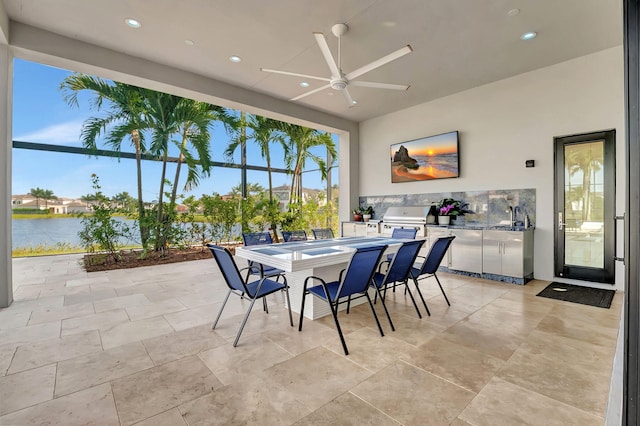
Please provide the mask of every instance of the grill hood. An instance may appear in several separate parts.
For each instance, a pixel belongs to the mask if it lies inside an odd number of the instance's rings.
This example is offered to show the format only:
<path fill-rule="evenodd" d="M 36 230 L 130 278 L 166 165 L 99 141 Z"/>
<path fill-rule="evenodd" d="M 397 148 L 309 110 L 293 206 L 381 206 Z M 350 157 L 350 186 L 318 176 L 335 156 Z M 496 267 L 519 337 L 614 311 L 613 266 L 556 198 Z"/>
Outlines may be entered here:
<path fill-rule="evenodd" d="M 427 220 L 426 219 L 429 207 L 419 206 L 394 206 L 388 208 L 383 217 L 383 222 L 421 224 L 426 224 Z"/>

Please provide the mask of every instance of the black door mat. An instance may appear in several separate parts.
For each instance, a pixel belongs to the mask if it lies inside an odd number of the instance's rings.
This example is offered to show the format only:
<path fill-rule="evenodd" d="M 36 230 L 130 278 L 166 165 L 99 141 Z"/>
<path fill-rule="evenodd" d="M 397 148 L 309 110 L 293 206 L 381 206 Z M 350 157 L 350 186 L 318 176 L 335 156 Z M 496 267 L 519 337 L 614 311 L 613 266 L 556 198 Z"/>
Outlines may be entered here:
<path fill-rule="evenodd" d="M 610 308 L 612 300 L 615 294 L 615 290 L 600 289 L 561 283 L 553 282 L 546 287 L 537 296 L 560 300 L 603 308 Z"/>

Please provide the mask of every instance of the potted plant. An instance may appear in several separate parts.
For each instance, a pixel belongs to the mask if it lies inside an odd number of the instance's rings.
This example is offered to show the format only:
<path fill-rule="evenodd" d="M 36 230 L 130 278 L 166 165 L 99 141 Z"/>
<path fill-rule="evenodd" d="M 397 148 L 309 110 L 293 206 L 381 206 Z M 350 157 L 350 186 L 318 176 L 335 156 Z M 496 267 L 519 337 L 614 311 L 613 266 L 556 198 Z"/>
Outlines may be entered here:
<path fill-rule="evenodd" d="M 438 224 L 443 225 L 449 225 L 451 221 L 457 218 L 466 214 L 473 214 L 474 212 L 468 209 L 468 203 L 452 199 L 453 198 L 446 198 L 441 200 L 438 206 Z"/>
<path fill-rule="evenodd" d="M 362 215 L 362 210 L 359 208 L 357 208 L 352 211 L 353 216 L 353 220 L 359 222 L 360 220 L 361 222 L 363 218 Z"/>
<path fill-rule="evenodd" d="M 368 222 L 372 217 L 374 213 L 373 206 L 369 205 L 362 210 L 362 217 L 365 222 Z"/>

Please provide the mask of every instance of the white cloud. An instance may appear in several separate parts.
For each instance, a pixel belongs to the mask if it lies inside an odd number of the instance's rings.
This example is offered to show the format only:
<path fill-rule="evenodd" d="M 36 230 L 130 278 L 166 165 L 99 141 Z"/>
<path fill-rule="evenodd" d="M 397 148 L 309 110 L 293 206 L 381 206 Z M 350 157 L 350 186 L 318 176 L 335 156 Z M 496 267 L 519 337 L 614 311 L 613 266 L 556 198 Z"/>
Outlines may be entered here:
<path fill-rule="evenodd" d="M 51 125 L 47 127 L 14 137 L 14 140 L 29 142 L 52 144 L 80 144 L 80 137 L 83 121 L 80 120 Z"/>

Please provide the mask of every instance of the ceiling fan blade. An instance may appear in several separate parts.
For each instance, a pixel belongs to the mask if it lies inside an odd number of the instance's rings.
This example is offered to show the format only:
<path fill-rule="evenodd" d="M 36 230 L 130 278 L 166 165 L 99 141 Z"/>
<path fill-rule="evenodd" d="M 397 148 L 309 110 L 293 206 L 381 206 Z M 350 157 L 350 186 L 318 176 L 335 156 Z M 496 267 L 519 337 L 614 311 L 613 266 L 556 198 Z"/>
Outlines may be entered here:
<path fill-rule="evenodd" d="M 323 33 L 313 33 L 319 47 L 328 65 L 332 75 L 332 78 L 335 79 L 341 78 L 341 73 L 332 55 Z"/>
<path fill-rule="evenodd" d="M 348 90 L 346 88 L 342 90 L 341 91 L 350 109 L 356 105 L 356 103 L 352 98 Z"/>
<path fill-rule="evenodd" d="M 308 75 L 284 71 L 275 70 L 263 68 L 260 68 L 261 71 L 278 74 L 286 75 L 311 79 L 326 81 L 330 81 L 330 79 L 328 78 L 321 77 Z"/>
<path fill-rule="evenodd" d="M 403 91 L 407 90 L 410 86 L 406 85 L 393 84 L 373 82 L 357 81 L 349 81 L 349 85 L 352 86 L 365 87 L 385 89 L 399 90 L 403 90 Z"/>
<path fill-rule="evenodd" d="M 315 93 L 321 91 L 330 87 L 330 84 L 326 84 L 328 85 L 325 85 L 302 94 L 290 99 L 291 101 L 295 101 Z"/>
<path fill-rule="evenodd" d="M 344 77 L 349 81 L 375 69 L 392 61 L 412 52 L 413 50 L 410 45 L 406 45 L 406 46 L 379 59 L 361 67 L 353 71 Z"/>

